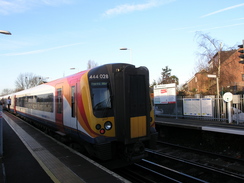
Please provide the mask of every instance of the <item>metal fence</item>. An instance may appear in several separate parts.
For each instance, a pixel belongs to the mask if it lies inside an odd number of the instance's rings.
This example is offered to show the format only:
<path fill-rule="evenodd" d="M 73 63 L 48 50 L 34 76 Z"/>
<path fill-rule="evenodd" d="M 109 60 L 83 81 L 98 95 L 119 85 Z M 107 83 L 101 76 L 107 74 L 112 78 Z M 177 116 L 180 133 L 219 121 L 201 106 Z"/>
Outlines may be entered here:
<path fill-rule="evenodd" d="M 224 101 L 223 98 L 212 98 L 212 111 L 213 111 L 211 116 L 191 115 L 184 115 L 184 107 L 183 102 L 184 98 L 182 97 L 177 97 L 177 101 L 176 103 L 168 104 L 158 104 L 154 106 L 155 115 L 157 116 L 164 117 L 185 118 L 191 118 L 200 120 L 219 121 L 228 122 L 228 113 L 227 102 Z M 239 124 L 244 123 L 244 100 L 243 96 L 239 96 L 237 102 L 232 102 L 231 107 L 231 118 L 233 123 L 235 123 Z M 219 102 L 219 106 L 218 108 L 218 104 Z"/>

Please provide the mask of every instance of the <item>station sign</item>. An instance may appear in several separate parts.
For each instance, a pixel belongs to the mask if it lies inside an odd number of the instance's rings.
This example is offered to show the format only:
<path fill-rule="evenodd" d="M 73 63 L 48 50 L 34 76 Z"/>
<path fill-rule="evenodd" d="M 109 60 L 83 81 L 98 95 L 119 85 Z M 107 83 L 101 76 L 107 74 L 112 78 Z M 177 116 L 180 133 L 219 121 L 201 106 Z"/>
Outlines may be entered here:
<path fill-rule="evenodd" d="M 170 83 L 172 84 L 168 84 L 158 85 L 154 86 L 154 104 L 165 104 L 176 103 L 176 84 L 174 83 Z"/>
<path fill-rule="evenodd" d="M 223 100 L 226 102 L 231 102 L 233 99 L 233 94 L 229 92 L 226 92 L 223 96 Z"/>

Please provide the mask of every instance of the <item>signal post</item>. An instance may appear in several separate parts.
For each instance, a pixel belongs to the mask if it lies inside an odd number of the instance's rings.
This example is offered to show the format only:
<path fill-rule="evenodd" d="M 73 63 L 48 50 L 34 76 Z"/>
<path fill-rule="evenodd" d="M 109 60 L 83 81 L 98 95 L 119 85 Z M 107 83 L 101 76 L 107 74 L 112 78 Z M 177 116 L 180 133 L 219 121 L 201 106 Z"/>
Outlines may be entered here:
<path fill-rule="evenodd" d="M 239 57 L 240 57 L 240 59 L 239 63 L 244 64 L 244 49 L 243 51 L 244 45 L 244 41 L 243 39 L 243 44 L 242 45 L 238 45 L 238 47 L 242 50 L 237 51 L 241 53 Z"/>

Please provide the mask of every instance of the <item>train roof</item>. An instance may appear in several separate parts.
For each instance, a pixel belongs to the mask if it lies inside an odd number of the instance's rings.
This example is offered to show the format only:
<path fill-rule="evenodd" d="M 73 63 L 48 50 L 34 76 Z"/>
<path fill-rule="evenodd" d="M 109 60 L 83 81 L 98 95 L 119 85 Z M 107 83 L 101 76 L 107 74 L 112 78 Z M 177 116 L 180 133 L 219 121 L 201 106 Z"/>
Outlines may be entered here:
<path fill-rule="evenodd" d="M 66 79 L 69 80 L 75 79 L 80 77 L 84 74 L 90 71 L 91 70 L 97 70 L 103 67 L 107 67 L 107 68 L 115 66 L 119 66 L 123 67 L 128 65 L 132 65 L 133 64 L 123 63 L 111 63 L 109 64 L 101 65 L 93 68 L 78 72 L 74 74 L 60 78 L 57 79 L 49 82 L 45 83 L 42 84 L 28 89 L 16 92 L 2 96 L 0 96 L 0 98 L 7 98 L 9 96 L 15 95 L 19 95 L 34 92 L 32 91 L 43 90 L 41 91 L 45 90 L 46 86 L 52 86 L 61 82 Z"/>

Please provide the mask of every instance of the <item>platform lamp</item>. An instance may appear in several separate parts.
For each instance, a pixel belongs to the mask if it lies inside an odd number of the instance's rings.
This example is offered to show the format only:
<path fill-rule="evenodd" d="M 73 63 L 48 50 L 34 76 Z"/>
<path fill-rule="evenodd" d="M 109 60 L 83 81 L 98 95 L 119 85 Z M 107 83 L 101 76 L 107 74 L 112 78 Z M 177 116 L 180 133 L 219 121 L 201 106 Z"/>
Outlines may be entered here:
<path fill-rule="evenodd" d="M 126 48 L 120 48 L 120 50 L 129 50 L 130 52 L 130 63 L 132 63 L 132 49 Z"/>
<path fill-rule="evenodd" d="M 0 157 L 2 157 L 3 153 L 3 130 L 2 117 L 2 113 L 3 115 L 2 110 L 2 105 L 0 105 Z M 0 33 L 3 34 L 7 35 L 11 35 L 12 34 L 8 31 L 0 30 Z"/>
<path fill-rule="evenodd" d="M 12 35 L 11 32 L 3 30 L 0 30 L 0 33 L 3 34 L 8 35 Z"/>
<path fill-rule="evenodd" d="M 76 68 L 72 67 L 74 68 L 70 68 L 70 70 L 77 70 L 78 73 L 80 71 L 79 68 Z"/>

